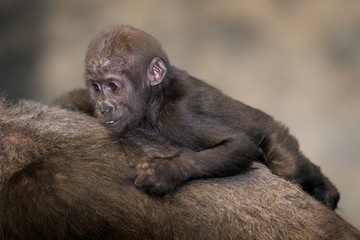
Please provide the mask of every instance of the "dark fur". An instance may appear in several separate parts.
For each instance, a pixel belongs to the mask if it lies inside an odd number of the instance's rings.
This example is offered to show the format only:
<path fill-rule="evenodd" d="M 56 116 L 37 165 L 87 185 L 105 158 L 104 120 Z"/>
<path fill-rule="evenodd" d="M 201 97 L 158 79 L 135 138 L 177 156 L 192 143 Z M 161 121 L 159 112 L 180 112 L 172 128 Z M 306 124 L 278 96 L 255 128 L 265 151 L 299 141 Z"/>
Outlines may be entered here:
<path fill-rule="evenodd" d="M 273 173 L 300 185 L 305 190 L 332 209 L 336 208 L 339 198 L 339 193 L 332 183 L 321 173 L 320 169 L 309 161 L 301 152 L 297 141 L 284 126 L 265 113 L 226 96 L 216 89 L 203 82 L 172 66 L 157 40 L 146 33 L 128 26 L 109 28 L 91 42 L 86 56 L 86 81 L 90 94 L 90 101 L 93 105 L 95 114 L 101 122 L 114 131 L 123 133 L 136 127 L 146 129 L 164 137 L 181 146 L 186 148 L 173 157 L 164 159 L 154 158 L 138 165 L 135 170 L 135 184 L 152 193 L 163 194 L 169 192 L 186 180 L 205 177 L 216 177 L 227 176 L 244 171 L 257 159 L 265 161 Z M 81 107 L 82 104 L 74 103 L 79 106 L 80 110 L 88 107 Z M 87 95 L 82 89 L 79 95 Z M 76 91 L 70 94 L 77 95 Z"/>
<path fill-rule="evenodd" d="M 153 239 L 273 239 L 360 239 L 360 232 L 346 222 L 333 211 L 316 201 L 294 185 L 271 174 L 267 168 L 257 163 L 244 174 L 231 177 L 192 181 L 174 193 L 161 198 L 150 196 L 137 189 L 133 183 L 133 174 L 134 166 L 148 158 L 164 158 L 176 155 L 180 149 L 149 133 L 137 131 L 121 136 L 116 136 L 92 118 L 82 114 L 48 107 L 31 102 L 21 101 L 16 105 L 7 104 L 0 99 L 0 239 Z"/>

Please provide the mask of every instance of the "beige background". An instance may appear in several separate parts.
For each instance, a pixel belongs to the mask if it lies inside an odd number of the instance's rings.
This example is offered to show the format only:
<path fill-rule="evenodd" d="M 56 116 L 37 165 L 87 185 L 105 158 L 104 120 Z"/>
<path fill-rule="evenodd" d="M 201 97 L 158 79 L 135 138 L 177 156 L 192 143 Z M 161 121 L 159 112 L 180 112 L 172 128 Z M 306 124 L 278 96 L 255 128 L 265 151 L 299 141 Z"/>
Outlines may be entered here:
<path fill-rule="evenodd" d="M 217 87 L 230 96 L 265 111 L 288 125 L 295 136 L 299 139 L 303 152 L 324 171 L 340 190 L 341 198 L 338 213 L 360 229 L 360 105 L 360 2 L 355 0 L 245 0 L 239 1 L 194 0 L 178 1 L 156 0 L 99 1 L 91 0 L 67 0 L 57 1 L 35 0 L 29 2 L 24 0 L 4 1 L 0 2 L 1 10 L 0 35 L 1 89 L 8 89 L 16 95 L 47 102 L 64 92 L 83 85 L 83 60 L 88 42 L 99 31 L 110 25 L 129 24 L 147 31 L 159 39 L 173 64 Z"/>

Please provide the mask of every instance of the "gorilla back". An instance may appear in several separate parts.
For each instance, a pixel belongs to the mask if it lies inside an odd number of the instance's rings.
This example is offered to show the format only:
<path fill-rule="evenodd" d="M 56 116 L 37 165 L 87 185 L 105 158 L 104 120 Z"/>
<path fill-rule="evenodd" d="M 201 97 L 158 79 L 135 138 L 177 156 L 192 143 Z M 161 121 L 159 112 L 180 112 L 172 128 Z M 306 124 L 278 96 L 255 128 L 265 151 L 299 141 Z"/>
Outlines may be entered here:
<path fill-rule="evenodd" d="M 0 239 L 360 239 L 360 232 L 345 221 L 334 212 L 305 193 L 298 187 L 270 173 L 266 167 L 257 163 L 247 173 L 232 177 L 205 179 L 190 182 L 177 191 L 162 198 L 151 196 L 139 190 L 134 186 L 133 171 L 136 164 L 149 158 L 176 155 L 179 149 L 156 137 L 143 132 L 135 132 L 125 136 L 115 136 L 93 118 L 79 113 L 47 107 L 33 102 L 21 101 L 15 104 L 9 104 L 2 98 L 0 107 Z"/>

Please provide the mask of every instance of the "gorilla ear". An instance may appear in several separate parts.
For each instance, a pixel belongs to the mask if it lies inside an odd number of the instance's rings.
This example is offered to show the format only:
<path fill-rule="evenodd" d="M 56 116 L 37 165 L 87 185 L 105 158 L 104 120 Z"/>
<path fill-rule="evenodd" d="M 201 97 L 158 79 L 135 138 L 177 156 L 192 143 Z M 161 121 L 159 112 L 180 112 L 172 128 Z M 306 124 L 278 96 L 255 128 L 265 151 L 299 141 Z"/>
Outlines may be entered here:
<path fill-rule="evenodd" d="M 160 84 L 165 77 L 166 73 L 167 73 L 167 69 L 164 62 L 161 58 L 157 57 L 156 57 L 152 59 L 148 67 L 147 71 L 147 75 L 150 85 L 153 86 Z"/>

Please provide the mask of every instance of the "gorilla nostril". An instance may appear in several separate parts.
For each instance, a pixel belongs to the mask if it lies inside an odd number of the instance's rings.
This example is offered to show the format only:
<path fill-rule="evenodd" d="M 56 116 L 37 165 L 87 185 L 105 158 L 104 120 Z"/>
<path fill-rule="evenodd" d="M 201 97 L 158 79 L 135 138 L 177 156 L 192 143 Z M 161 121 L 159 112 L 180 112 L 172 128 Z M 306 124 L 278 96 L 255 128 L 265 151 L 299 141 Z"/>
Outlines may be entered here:
<path fill-rule="evenodd" d="M 114 107 L 112 106 L 106 106 L 104 111 L 103 114 L 108 115 L 113 113 Z"/>
<path fill-rule="evenodd" d="M 113 114 L 114 110 L 115 110 L 114 106 L 111 102 L 107 101 L 104 101 L 100 103 L 99 102 L 98 109 L 101 115 L 109 115 Z"/>

